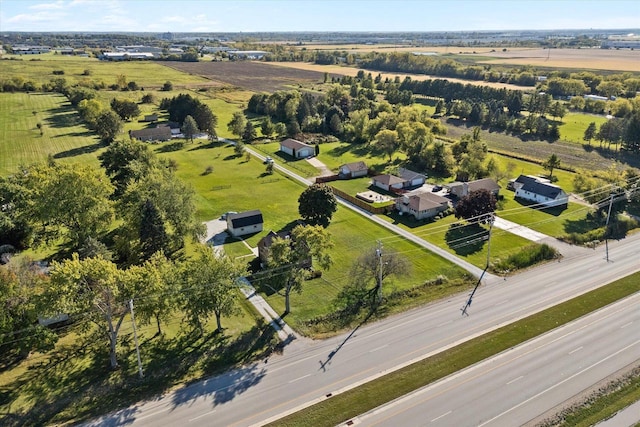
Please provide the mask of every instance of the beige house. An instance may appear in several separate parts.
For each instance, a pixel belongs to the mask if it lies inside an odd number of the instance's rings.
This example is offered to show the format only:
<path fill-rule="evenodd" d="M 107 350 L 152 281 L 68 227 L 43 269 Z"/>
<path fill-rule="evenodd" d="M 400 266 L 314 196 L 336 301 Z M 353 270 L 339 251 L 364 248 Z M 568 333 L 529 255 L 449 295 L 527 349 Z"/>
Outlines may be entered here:
<path fill-rule="evenodd" d="M 416 220 L 420 220 L 435 217 L 437 214 L 446 210 L 450 207 L 450 200 L 439 195 L 427 192 L 419 192 L 421 193 L 406 194 L 396 200 L 396 209 L 403 214 L 413 215 Z"/>

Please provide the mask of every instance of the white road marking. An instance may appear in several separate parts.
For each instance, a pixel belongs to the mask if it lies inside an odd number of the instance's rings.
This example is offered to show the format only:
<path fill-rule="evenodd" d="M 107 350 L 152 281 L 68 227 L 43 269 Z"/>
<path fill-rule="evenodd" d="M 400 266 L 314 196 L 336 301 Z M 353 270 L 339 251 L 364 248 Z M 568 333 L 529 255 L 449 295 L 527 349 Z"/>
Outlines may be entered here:
<path fill-rule="evenodd" d="M 583 346 L 581 346 L 577 348 L 568 353 L 570 355 L 581 350 L 582 348 L 583 350 Z"/>
<path fill-rule="evenodd" d="M 310 374 L 308 374 L 303 376 L 289 381 L 289 383 L 293 383 L 297 381 L 301 380 L 310 376 L 312 375 Z"/>
<path fill-rule="evenodd" d="M 446 412 L 448 413 L 442 414 L 442 415 L 431 420 L 431 422 L 434 422 L 452 413 L 451 409 L 450 411 Z"/>
<path fill-rule="evenodd" d="M 523 378 L 523 376 L 520 376 L 506 383 L 508 385 L 509 385 Z"/>
<path fill-rule="evenodd" d="M 444 326 L 448 324 L 453 323 L 453 320 L 449 320 L 449 321 L 444 322 L 436 326 L 440 327 Z"/>
<path fill-rule="evenodd" d="M 504 300 L 495 304 L 494 303 L 494 307 L 505 303 L 509 302 L 508 298 L 507 300 Z"/>
<path fill-rule="evenodd" d="M 634 323 L 632 322 L 630 322 L 626 324 L 622 326 L 621 325 L 621 329 L 631 325 L 632 324 Z"/>
<path fill-rule="evenodd" d="M 209 415 L 216 411 L 215 409 L 213 410 L 208 412 L 200 415 L 196 417 L 189 419 L 189 422 L 191 422 L 199 419 Z"/>
<path fill-rule="evenodd" d="M 371 353 L 382 349 L 388 347 L 388 344 L 385 344 L 385 345 L 375 348 L 369 351 L 369 353 Z"/>

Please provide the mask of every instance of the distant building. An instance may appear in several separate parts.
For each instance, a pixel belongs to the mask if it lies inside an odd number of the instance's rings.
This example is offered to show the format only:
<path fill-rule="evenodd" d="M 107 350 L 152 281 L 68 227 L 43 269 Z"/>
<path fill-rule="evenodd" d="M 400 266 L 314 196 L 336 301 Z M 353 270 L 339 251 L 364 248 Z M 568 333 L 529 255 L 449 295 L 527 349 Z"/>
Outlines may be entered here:
<path fill-rule="evenodd" d="M 25 54 L 40 54 L 47 53 L 51 51 L 51 47 L 47 46 L 22 45 L 21 45 L 17 45 L 12 47 L 13 53 L 22 55 Z"/>
<path fill-rule="evenodd" d="M 399 168 L 398 175 L 405 180 L 404 187 L 414 187 L 421 186 L 425 183 L 427 176 L 410 170 L 405 168 Z"/>
<path fill-rule="evenodd" d="M 240 59 L 261 59 L 269 52 L 263 51 L 246 51 L 234 50 L 230 50 L 226 52 L 230 57 L 234 57 Z"/>
<path fill-rule="evenodd" d="M 151 141 L 167 141 L 171 140 L 172 136 L 171 129 L 167 126 L 163 126 L 161 127 L 149 128 L 137 130 L 131 130 L 129 133 L 130 137 L 142 141 L 150 142 Z"/>

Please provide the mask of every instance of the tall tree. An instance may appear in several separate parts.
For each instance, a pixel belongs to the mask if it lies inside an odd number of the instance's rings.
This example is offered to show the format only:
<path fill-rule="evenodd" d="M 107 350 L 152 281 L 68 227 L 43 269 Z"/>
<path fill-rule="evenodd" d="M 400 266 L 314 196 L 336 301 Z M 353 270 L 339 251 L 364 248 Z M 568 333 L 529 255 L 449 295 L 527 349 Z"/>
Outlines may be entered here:
<path fill-rule="evenodd" d="M 545 161 L 542 164 L 542 165 L 544 169 L 549 171 L 549 178 L 552 182 L 553 180 L 553 171 L 558 168 L 559 168 L 561 164 L 560 160 L 556 154 L 551 154 L 549 158 Z"/>
<path fill-rule="evenodd" d="M 247 122 L 244 129 L 244 130 L 242 134 L 242 140 L 246 143 L 250 143 L 257 137 L 257 133 L 252 122 L 248 121 Z"/>
<path fill-rule="evenodd" d="M 118 336 L 125 316 L 128 312 L 127 300 L 132 295 L 128 287 L 129 283 L 124 272 L 118 270 L 115 264 L 101 258 L 88 258 L 81 261 L 76 253 L 72 258 L 60 263 L 54 262 L 51 268 L 51 278 L 50 285 L 47 290 L 48 315 L 68 314 L 71 318 L 81 316 L 95 324 L 100 332 L 105 334 L 109 345 L 110 363 L 112 369 L 116 369 L 118 365 L 117 356 L 117 348 Z M 81 332 L 88 333 L 92 331 L 91 323 L 87 322 L 79 322 Z"/>
<path fill-rule="evenodd" d="M 195 120 L 191 115 L 187 115 L 183 123 L 181 130 L 186 139 L 193 143 L 194 136 L 199 133 L 199 129 L 197 124 Z"/>
<path fill-rule="evenodd" d="M 497 202 L 495 196 L 484 188 L 479 190 L 473 191 L 459 200 L 455 206 L 455 214 L 456 218 L 463 218 L 471 223 L 484 223 L 488 222 L 491 216 L 495 211 Z"/>
<path fill-rule="evenodd" d="M 381 151 L 388 155 L 390 163 L 392 160 L 392 156 L 396 151 L 399 147 L 398 133 L 394 130 L 384 129 L 375 134 L 376 145 Z"/>
<path fill-rule="evenodd" d="M 285 308 L 285 314 L 290 312 L 290 296 L 292 291 L 301 292 L 303 283 L 308 274 L 308 269 L 312 266 L 314 261 L 321 269 L 327 269 L 332 265 L 332 260 L 328 252 L 332 245 L 329 234 L 320 226 L 298 225 L 292 231 L 290 239 L 275 238 L 269 250 L 266 278 L 275 284 L 284 286 Z"/>
<path fill-rule="evenodd" d="M 595 122 L 591 122 L 586 129 L 584 133 L 583 140 L 587 142 L 589 146 L 591 145 L 591 141 L 595 138 L 597 131 L 596 123 Z"/>
<path fill-rule="evenodd" d="M 107 143 L 111 143 L 120 132 L 122 128 L 122 122 L 119 116 L 114 111 L 107 110 L 98 114 L 95 125 L 95 129 L 103 142 Z"/>
<path fill-rule="evenodd" d="M 116 198 L 123 194 L 129 184 L 138 181 L 148 174 L 151 168 L 157 165 L 157 161 L 154 153 L 150 150 L 148 145 L 136 140 L 126 139 L 115 141 L 102 153 L 98 157 L 100 164 L 105 170 L 115 188 L 114 195 Z"/>
<path fill-rule="evenodd" d="M 320 225 L 326 228 L 328 226 L 333 214 L 337 209 L 337 201 L 330 187 L 323 184 L 313 184 L 305 189 L 298 198 L 299 207 L 298 209 L 301 216 L 304 220 L 313 225 Z"/>
<path fill-rule="evenodd" d="M 411 273 L 411 264 L 407 258 L 395 252 L 385 250 L 381 248 L 372 247 L 362 252 L 352 266 L 350 275 L 352 283 L 364 286 L 370 283 L 375 283 L 375 287 L 373 288 L 378 296 L 378 301 L 380 301 L 384 280 L 390 276 L 405 276 Z"/>
<path fill-rule="evenodd" d="M 131 119 L 140 115 L 140 110 L 138 105 L 136 102 L 128 100 L 122 100 L 115 98 L 110 103 L 112 109 L 123 121 L 127 121 Z"/>
<path fill-rule="evenodd" d="M 161 252 L 168 252 L 169 246 L 169 240 L 166 232 L 164 223 L 160 212 L 153 202 L 148 198 L 142 208 L 139 234 L 141 251 L 143 260 L 147 260 L 151 258 L 154 253 Z"/>
<path fill-rule="evenodd" d="M 261 125 L 261 131 L 264 137 L 271 138 L 275 131 L 275 127 L 273 123 L 269 117 L 265 117 L 262 122 Z"/>
<path fill-rule="evenodd" d="M 33 226 L 39 241 L 45 241 L 54 238 L 66 237 L 74 248 L 78 247 L 89 237 L 94 237 L 106 231 L 111 225 L 114 215 L 114 211 L 109 197 L 113 191 L 113 187 L 101 171 L 85 165 L 73 164 L 54 164 L 52 165 L 35 165 L 25 170 L 23 175 L 18 178 L 29 193 L 26 209 L 26 217 Z"/>
<path fill-rule="evenodd" d="M 239 111 L 233 113 L 232 120 L 227 124 L 227 128 L 231 133 L 235 135 L 240 139 L 242 135 L 246 126 L 247 120 L 243 113 Z"/>
<path fill-rule="evenodd" d="M 238 280 L 246 274 L 245 269 L 237 262 L 226 256 L 217 256 L 211 247 L 204 245 L 197 245 L 195 256 L 185 263 L 182 278 L 183 293 L 181 292 L 184 311 L 190 324 L 202 333 L 204 330 L 203 325 L 207 318 L 214 314 L 216 319 L 217 332 L 222 332 L 221 317 L 233 315 L 238 312 Z"/>

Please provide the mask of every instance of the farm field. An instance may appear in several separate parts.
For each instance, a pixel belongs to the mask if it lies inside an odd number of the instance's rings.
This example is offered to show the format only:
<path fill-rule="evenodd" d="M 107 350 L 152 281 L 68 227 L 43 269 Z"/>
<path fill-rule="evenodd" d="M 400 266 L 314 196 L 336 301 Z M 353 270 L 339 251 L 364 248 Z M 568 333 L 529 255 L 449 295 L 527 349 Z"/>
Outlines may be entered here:
<path fill-rule="evenodd" d="M 547 69 L 556 68 L 566 68 L 582 70 L 599 70 L 640 72 L 640 51 L 627 49 L 602 49 L 598 48 L 568 49 L 564 48 L 558 49 L 526 49 L 510 48 L 505 52 L 498 49 L 489 55 L 496 59 L 483 60 L 478 63 L 491 64 L 528 65 Z"/>
<path fill-rule="evenodd" d="M 197 75 L 212 81 L 216 81 L 255 92 L 273 92 L 297 86 L 302 83 L 323 83 L 325 71 L 292 67 L 285 69 L 273 67 L 268 63 L 249 61 L 226 62 L 179 62 L 167 63 L 167 66 L 184 73 Z M 330 74 L 339 75 L 343 74 L 327 70 Z"/>
<path fill-rule="evenodd" d="M 71 161 L 98 165 L 96 155 L 102 147 L 98 139 L 81 121 L 76 110 L 70 106 L 65 96 L 59 94 L 43 93 L 0 93 L 0 120 L 3 124 L 0 128 L 0 174 L 4 175 L 16 172 L 19 166 L 46 160 L 49 155 L 62 161 Z M 41 123 L 42 135 L 36 126 Z"/>

